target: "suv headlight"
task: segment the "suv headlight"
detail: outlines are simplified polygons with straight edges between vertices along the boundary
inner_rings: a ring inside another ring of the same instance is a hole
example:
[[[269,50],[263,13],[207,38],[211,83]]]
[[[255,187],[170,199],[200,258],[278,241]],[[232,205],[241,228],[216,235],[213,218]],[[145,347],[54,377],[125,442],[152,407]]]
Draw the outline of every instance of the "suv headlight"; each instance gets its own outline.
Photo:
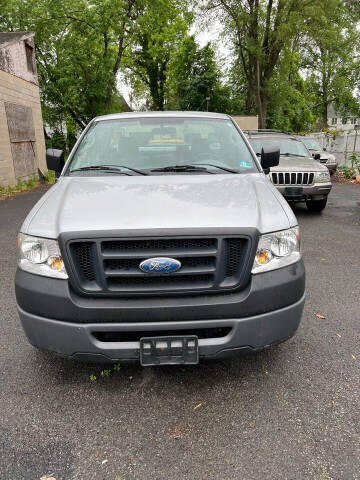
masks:
[[[300,231],[299,227],[294,227],[290,229],[262,235],[259,240],[258,246],[252,270],[252,273],[255,274],[281,268],[288,265],[295,263],[300,260],[301,256],[300,243]]]
[[[18,236],[18,250],[19,248],[18,264],[19,268],[23,270],[34,274],[61,279],[67,279],[68,277],[59,248],[58,242],[55,240],[36,237],[27,235],[20,233]]]
[[[330,182],[330,175],[328,171],[326,172],[316,172],[315,175],[315,183],[325,183]]]

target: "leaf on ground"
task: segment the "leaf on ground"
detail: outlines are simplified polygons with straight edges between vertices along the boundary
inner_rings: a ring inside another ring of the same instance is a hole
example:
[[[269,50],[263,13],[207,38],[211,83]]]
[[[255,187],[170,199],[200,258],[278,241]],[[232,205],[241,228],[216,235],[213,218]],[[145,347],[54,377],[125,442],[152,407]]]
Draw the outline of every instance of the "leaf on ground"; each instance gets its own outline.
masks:
[[[352,358],[355,360],[356,360],[356,356],[352,354]]]
[[[322,319],[326,319],[326,316],[325,316],[321,314],[318,313],[314,314],[317,318]]]
[[[50,477],[44,476],[39,479],[41,480],[56,480],[55,477],[50,476],[52,477]]]
[[[182,426],[180,424],[176,424],[168,430],[168,437],[174,439],[183,438],[186,432],[186,429]]]
[[[341,335],[339,333],[335,333],[336,336],[340,338],[341,338]]]
[[[202,404],[204,403],[200,402],[194,406],[193,409],[195,411],[202,407],[204,405]]]
[[[104,464],[108,462],[107,458],[106,460],[105,458],[102,462],[102,464]]]

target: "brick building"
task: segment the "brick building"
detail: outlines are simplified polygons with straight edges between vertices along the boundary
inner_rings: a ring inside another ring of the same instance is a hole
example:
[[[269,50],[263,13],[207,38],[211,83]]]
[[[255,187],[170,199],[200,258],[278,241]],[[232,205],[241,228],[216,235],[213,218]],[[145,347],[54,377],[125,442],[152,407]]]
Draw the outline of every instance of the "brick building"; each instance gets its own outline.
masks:
[[[20,179],[37,173],[39,168],[42,172],[46,172],[44,134],[39,92],[38,78],[36,69],[34,45],[34,32],[0,32],[0,186],[13,185]]]

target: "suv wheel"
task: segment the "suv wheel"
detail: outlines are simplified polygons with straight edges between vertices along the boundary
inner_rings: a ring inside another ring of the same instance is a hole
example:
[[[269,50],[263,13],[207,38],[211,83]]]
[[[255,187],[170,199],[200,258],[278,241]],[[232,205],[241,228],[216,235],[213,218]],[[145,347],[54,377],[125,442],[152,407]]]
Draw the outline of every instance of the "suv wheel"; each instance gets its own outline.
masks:
[[[327,197],[321,200],[310,200],[306,201],[307,208],[311,211],[316,212],[320,212],[326,207],[327,201]]]

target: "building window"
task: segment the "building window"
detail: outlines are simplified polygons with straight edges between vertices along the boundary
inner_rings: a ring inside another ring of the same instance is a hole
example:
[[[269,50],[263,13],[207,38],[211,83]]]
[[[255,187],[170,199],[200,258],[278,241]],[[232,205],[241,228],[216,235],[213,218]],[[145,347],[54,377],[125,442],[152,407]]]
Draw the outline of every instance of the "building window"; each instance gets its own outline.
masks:
[[[354,125],[358,122],[356,122],[357,118],[355,117],[351,117],[350,121],[351,119],[351,124]]]
[[[33,52],[33,47],[26,43],[25,44],[25,48],[27,64],[28,71],[34,73],[34,69]]]
[[[333,117],[332,120],[332,125],[336,125],[337,123],[337,117]]]

